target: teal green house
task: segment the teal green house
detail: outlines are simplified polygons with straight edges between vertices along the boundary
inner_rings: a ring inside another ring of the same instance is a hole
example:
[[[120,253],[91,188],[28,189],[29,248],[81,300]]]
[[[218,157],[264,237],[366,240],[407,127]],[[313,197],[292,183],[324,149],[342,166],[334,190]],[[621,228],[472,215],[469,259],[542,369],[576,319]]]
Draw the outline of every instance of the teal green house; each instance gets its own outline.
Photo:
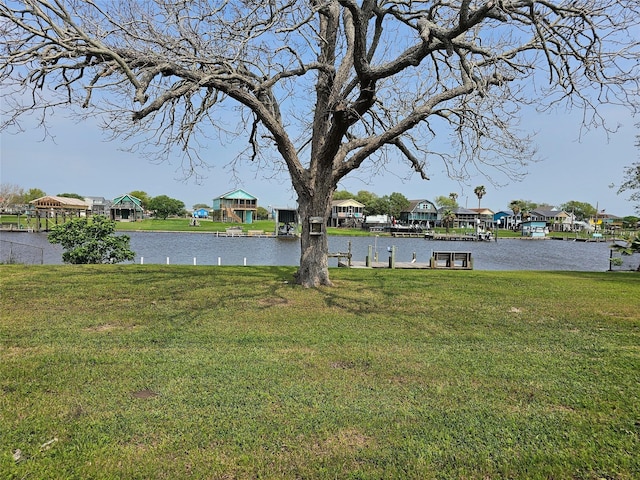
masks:
[[[128,222],[133,221],[142,220],[144,215],[144,211],[141,200],[129,194],[126,194],[114,199],[110,209],[110,216],[111,220]]]
[[[218,197],[213,199],[212,213],[214,221],[251,224],[257,216],[258,199],[240,188],[226,193]]]

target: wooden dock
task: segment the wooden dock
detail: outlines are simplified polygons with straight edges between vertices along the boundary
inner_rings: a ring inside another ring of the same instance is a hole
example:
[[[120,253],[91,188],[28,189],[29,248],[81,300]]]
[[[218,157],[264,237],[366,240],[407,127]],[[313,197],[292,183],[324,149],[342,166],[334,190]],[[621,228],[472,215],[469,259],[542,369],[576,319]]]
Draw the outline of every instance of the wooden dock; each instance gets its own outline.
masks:
[[[369,268],[374,269],[389,268],[389,262],[371,262],[369,266],[367,266],[367,262],[361,261],[351,261],[351,265],[348,264],[342,261],[338,261],[338,267],[363,268]],[[429,269],[431,268],[429,263],[419,262],[395,262],[393,269]]]
[[[423,234],[424,238],[428,240],[449,241],[489,241],[494,239],[492,237],[488,237],[480,236],[476,234],[458,234],[442,233],[428,232]]]
[[[552,236],[548,237],[554,240],[558,240],[578,242],[596,243],[614,241],[613,239],[611,240],[606,239],[604,236],[600,237],[583,237],[565,236],[561,237],[557,236]]]
[[[401,232],[396,231],[392,231],[391,234],[392,237],[401,238],[421,238],[425,236],[426,234],[422,232],[411,231]]]
[[[387,262],[373,261],[369,262],[355,261],[349,258],[347,263],[338,259],[338,266],[340,267],[377,269],[378,268],[405,269],[440,269],[463,270],[473,270],[473,261],[471,256],[471,252],[432,252],[432,256],[429,263],[419,262],[414,261],[408,262],[397,262],[391,257]]]

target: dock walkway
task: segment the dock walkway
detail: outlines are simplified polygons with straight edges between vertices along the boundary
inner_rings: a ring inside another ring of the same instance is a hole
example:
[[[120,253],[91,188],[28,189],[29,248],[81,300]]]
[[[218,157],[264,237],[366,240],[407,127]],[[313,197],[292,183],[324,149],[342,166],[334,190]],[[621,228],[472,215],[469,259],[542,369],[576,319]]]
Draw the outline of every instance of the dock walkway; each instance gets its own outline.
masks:
[[[430,263],[419,262],[395,262],[394,267],[396,269],[430,269]],[[389,262],[371,262],[370,266],[367,267],[366,262],[362,261],[353,261],[352,259],[351,263],[350,268],[368,268],[377,269],[382,268],[389,269]],[[337,264],[341,267],[350,267],[347,263],[341,261]]]
[[[401,262],[395,261],[392,256],[387,262],[373,261],[369,262],[365,261],[355,261],[349,258],[347,263],[338,258],[338,267],[359,268],[367,268],[374,269],[378,268],[405,269],[440,269],[469,270],[473,270],[473,262],[471,252],[443,252],[440,251],[432,253],[429,263],[419,262],[414,261],[408,262]]]
[[[493,236],[484,234],[476,235],[478,234],[460,234],[442,233],[428,232],[423,234],[425,239],[429,240],[448,241],[489,241],[493,239]]]

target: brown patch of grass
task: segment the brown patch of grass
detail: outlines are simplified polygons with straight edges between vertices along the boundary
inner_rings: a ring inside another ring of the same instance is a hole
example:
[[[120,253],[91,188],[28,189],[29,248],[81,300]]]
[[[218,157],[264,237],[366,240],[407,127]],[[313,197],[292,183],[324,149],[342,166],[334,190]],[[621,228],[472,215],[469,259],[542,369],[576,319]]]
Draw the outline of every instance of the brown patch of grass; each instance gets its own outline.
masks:
[[[0,348],[0,352],[4,358],[29,356],[30,355],[40,355],[44,353],[49,353],[54,351],[54,348],[44,347],[45,346],[32,347],[28,347],[10,346],[5,348]]]
[[[132,393],[132,397],[139,399],[145,399],[154,398],[158,396],[160,394],[149,389],[143,389]]]
[[[97,332],[95,333],[107,332],[117,330],[132,330],[138,327],[136,325],[128,326],[109,324],[111,323],[102,324],[82,329],[87,332]]]
[[[320,442],[313,447],[318,455],[331,454],[338,452],[351,452],[371,446],[372,439],[356,429],[352,428],[347,428],[339,431]]]
[[[280,297],[265,297],[263,298],[259,298],[257,302],[260,306],[266,307],[277,306],[282,306],[287,305],[290,303],[288,299]]]

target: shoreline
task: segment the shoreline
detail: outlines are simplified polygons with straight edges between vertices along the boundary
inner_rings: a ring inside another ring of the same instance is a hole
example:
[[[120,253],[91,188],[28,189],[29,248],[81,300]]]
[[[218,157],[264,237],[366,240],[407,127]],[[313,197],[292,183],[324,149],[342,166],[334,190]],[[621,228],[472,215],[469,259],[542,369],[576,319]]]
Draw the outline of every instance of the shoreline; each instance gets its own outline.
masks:
[[[168,230],[126,229],[116,229],[115,233],[150,233],[191,234],[210,235],[222,238],[265,238],[291,240],[299,239],[299,235],[293,236],[279,236],[272,232],[256,231],[243,231],[230,233],[225,231]],[[505,240],[542,241],[553,240],[592,243],[612,243],[623,240],[619,238],[605,236],[596,238],[588,237],[579,237],[567,235],[561,237],[556,235],[541,237],[511,236],[496,236],[491,241],[483,240],[472,240],[455,238],[451,239],[440,238],[436,241],[457,242],[470,242],[494,243]],[[374,233],[364,234],[360,233],[356,235],[347,232],[341,233],[333,233],[327,233],[327,236],[334,237],[371,237],[400,239],[404,238],[423,239],[427,241],[435,241],[432,239],[426,238],[426,234],[416,234],[410,237],[402,235],[394,235],[394,232]],[[18,229],[1,227],[0,233],[4,232],[11,233],[42,233],[47,234],[47,230],[36,231],[32,229]]]

